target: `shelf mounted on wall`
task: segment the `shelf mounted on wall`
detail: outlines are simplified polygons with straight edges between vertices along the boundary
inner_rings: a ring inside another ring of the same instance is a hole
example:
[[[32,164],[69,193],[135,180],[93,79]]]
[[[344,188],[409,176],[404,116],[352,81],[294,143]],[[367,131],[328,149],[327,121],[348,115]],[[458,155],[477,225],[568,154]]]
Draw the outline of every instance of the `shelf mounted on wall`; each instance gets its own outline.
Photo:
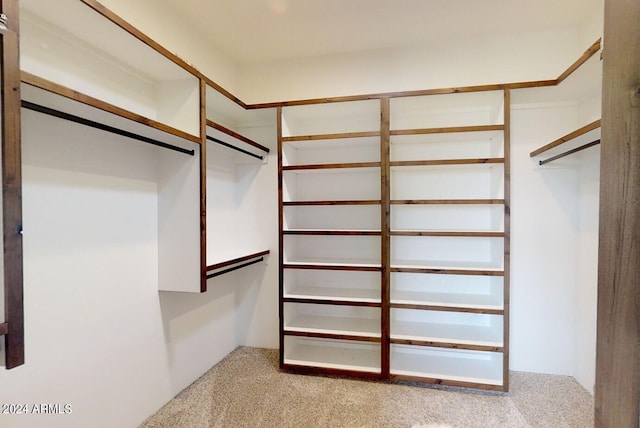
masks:
[[[206,278],[209,279],[228,273],[256,264],[265,260],[265,258],[270,252],[270,250],[265,250],[218,262],[207,266],[206,273]]]
[[[540,166],[600,144],[600,118],[567,134],[531,152],[529,157],[533,158],[559,147],[573,147],[560,153],[538,161]]]
[[[211,120],[207,120],[207,133],[206,138],[207,140],[247,156],[263,161],[265,157],[269,152],[268,148],[242,135]]]

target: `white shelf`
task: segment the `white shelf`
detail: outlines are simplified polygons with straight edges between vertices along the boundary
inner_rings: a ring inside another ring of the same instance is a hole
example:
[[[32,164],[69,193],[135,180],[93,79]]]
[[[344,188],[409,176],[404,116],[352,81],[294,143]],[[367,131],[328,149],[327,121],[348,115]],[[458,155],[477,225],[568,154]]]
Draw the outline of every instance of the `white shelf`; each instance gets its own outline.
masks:
[[[380,319],[375,319],[355,318],[331,316],[320,316],[300,315],[285,324],[284,329],[288,331],[342,335],[355,335],[365,337],[379,338],[381,334],[380,331]]]
[[[495,158],[504,156],[503,143],[503,131],[484,131],[480,132],[447,133],[441,134],[391,135],[391,161],[422,160],[450,159],[485,158]]]
[[[368,100],[364,101],[356,101],[283,107],[283,136],[287,137],[292,136],[316,135],[373,131],[380,131],[380,100]]]
[[[391,304],[421,305],[430,306],[452,307],[473,309],[496,310],[503,310],[503,305],[502,296],[490,294],[447,293],[432,293],[416,291],[396,291],[392,290]]]
[[[199,80],[189,72],[81,2],[73,0],[63,0],[44,2],[36,0],[25,0],[20,2],[20,31],[21,69],[25,71],[140,115],[176,128],[195,136],[199,136]]]
[[[285,260],[284,264],[294,268],[297,266],[304,266],[311,265],[328,269],[332,268],[349,267],[357,269],[380,269],[382,264],[378,261],[371,260],[345,259],[334,259],[330,260],[317,258],[318,259],[307,259]]]
[[[315,340],[285,336],[284,364],[319,367],[332,369],[380,373],[380,344],[361,343],[333,340]]]
[[[496,266],[498,262],[476,262],[472,263],[468,262],[444,261],[437,262],[435,261],[430,262],[411,260],[392,260],[391,269],[414,269],[434,270],[436,271],[441,270],[445,271],[450,270],[454,270],[462,272],[468,272],[481,271],[489,273],[499,274],[503,274],[502,260],[499,261],[500,265]]]
[[[208,149],[212,149],[226,153],[236,163],[242,164],[249,163],[261,164],[265,163],[269,152],[266,147],[262,148],[252,144],[227,132],[217,129],[212,126],[207,126],[206,131]]]
[[[486,326],[462,325],[439,323],[400,321],[391,319],[391,339],[426,341],[436,342],[449,344],[450,343],[462,345],[473,345],[495,347],[502,347],[503,344],[501,324],[499,329],[494,327]],[[400,309],[393,309],[392,311],[397,311]]]
[[[304,287],[296,287],[284,293],[284,298],[293,299],[327,300],[343,302],[356,302],[381,303],[380,290],[372,289],[338,288],[306,286]]]
[[[503,379],[502,354],[497,353],[473,351],[454,351],[403,345],[392,345],[390,358],[391,362],[390,372],[394,375],[417,377],[494,385],[503,385]]]

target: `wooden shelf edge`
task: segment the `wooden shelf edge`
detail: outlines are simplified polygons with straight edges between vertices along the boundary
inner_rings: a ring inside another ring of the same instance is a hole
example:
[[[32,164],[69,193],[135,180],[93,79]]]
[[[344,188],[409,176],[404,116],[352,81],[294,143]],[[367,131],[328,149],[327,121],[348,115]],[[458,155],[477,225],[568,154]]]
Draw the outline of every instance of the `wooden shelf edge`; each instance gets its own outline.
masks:
[[[437,267],[405,267],[395,266],[391,265],[390,272],[411,273],[440,274],[457,275],[486,276],[504,276],[504,271],[500,270],[474,269],[441,268]]]
[[[320,200],[316,200],[314,201],[284,201],[282,206],[330,206],[353,205],[380,205],[381,201],[379,200],[344,200],[340,201]]]
[[[368,371],[352,369],[342,369],[319,366],[314,366],[312,362],[305,364],[296,364],[283,362],[280,366],[282,370],[297,373],[312,374],[316,374],[352,377],[357,378],[378,379],[382,378],[380,369]]]
[[[392,299],[389,308],[402,309],[429,310],[430,311],[456,312],[485,314],[492,315],[504,315],[504,309],[494,309],[478,307],[458,306],[454,304],[446,305],[437,305],[426,303],[394,303]]]
[[[284,296],[282,300],[286,303],[294,303],[317,304],[325,305],[344,306],[374,307],[381,307],[381,302],[377,302],[358,300],[354,299],[350,300],[341,300],[329,297],[288,297]]]
[[[318,236],[381,236],[381,230],[315,230],[293,229],[283,230],[283,235],[295,235]]]
[[[420,346],[451,349],[458,350],[471,350],[476,351],[499,352],[503,352],[503,346],[484,345],[476,344],[469,344],[436,340],[426,340],[408,339],[394,338],[392,333],[390,340],[391,345],[392,344]]]
[[[319,338],[339,340],[344,340],[366,342],[377,343],[381,342],[381,336],[369,336],[354,334],[333,333],[300,331],[294,330],[289,330],[285,328],[282,335],[289,336],[303,337],[314,338]]]
[[[270,254],[270,250],[264,250],[258,252],[249,254],[232,259],[225,260],[220,262],[209,265],[206,268],[207,272],[220,269],[257,258]]]
[[[378,272],[382,270],[381,266],[364,266],[352,264],[330,264],[332,265],[325,264],[303,263],[296,264],[294,263],[283,263],[283,269],[317,270],[328,270],[351,271],[359,271]]]
[[[456,165],[492,164],[500,164],[504,163],[504,158],[476,158],[472,159],[452,159],[430,160],[399,161],[390,161],[390,167],[399,167],[422,166]]]
[[[9,331],[9,327],[8,323],[4,322],[5,323],[0,323],[0,336],[2,336],[7,335]]]
[[[505,236],[505,232],[493,231],[438,231],[418,230],[414,231],[408,230],[390,230],[390,236],[419,236],[442,237],[478,237],[501,238]]]
[[[286,143],[308,141],[321,140],[344,139],[356,138],[375,137],[380,137],[380,131],[362,131],[360,132],[332,133],[330,134],[319,134],[281,137],[282,142]]]
[[[423,376],[415,376],[395,374],[390,374],[390,379],[396,381],[427,383],[447,386],[464,388],[481,389],[495,391],[504,391],[506,390],[505,386],[488,383],[471,382],[463,381],[458,381],[445,378],[447,377],[438,378]]]
[[[418,200],[392,200],[389,202],[393,205],[466,205],[503,205],[506,201],[503,199],[422,199]]]
[[[530,157],[534,157],[539,155],[562,144],[569,142],[574,139],[589,132],[598,128],[601,126],[601,120],[599,119],[594,121],[551,142],[535,150],[530,153]]]
[[[211,120],[207,119],[206,122],[207,126],[209,126],[217,130],[226,134],[231,137],[235,138],[256,148],[266,153],[270,153],[270,149],[242,135]]]
[[[59,84],[53,82],[25,71],[21,71],[21,82],[58,95],[118,116],[123,118],[173,135],[198,144],[202,144],[200,137],[190,134],[167,125],[126,110]]]
[[[353,163],[344,163],[322,164],[293,165],[285,166],[281,167],[283,171],[316,170],[331,169],[370,168],[379,168],[381,164],[378,162],[355,162]]]
[[[499,125],[488,125],[466,126],[448,127],[428,128],[414,129],[392,130],[390,131],[390,135],[394,136],[411,135],[433,134],[442,133],[451,133],[474,132],[503,131],[506,127],[501,124]]]

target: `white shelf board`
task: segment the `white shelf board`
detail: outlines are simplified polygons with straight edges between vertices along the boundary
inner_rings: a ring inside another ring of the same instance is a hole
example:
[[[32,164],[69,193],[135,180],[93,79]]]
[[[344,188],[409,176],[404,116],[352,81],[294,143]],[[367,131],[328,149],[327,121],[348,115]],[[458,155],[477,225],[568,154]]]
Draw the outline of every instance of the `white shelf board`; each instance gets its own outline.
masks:
[[[228,249],[228,251],[220,252],[222,251],[207,251],[206,265],[209,266],[218,264],[244,257],[250,255],[254,254],[259,253],[265,250],[264,248],[258,248],[248,249]],[[270,255],[268,254],[260,256],[256,256],[255,258],[262,257],[267,257]]]
[[[301,315],[286,323],[283,329],[291,331],[314,333],[322,333],[344,335],[356,335],[366,337],[381,337],[380,329],[381,325],[379,319],[360,318],[329,316],[321,316]]]
[[[419,340],[466,345],[473,345],[503,347],[503,343],[501,327],[498,329],[494,327],[440,323],[413,322],[407,321],[398,321],[391,319],[391,339]]]
[[[364,229],[342,228],[322,229],[318,228],[292,228],[288,229],[285,229],[284,232],[294,232],[298,233],[311,232],[351,232],[351,231],[355,232],[376,233],[381,233],[380,229]]]
[[[415,291],[398,291],[392,290],[391,304],[417,304],[433,306],[452,307],[480,309],[503,310],[503,303],[502,296],[489,294],[474,294],[452,293],[431,293]]]
[[[381,263],[378,261],[351,259],[342,259],[330,260],[317,258],[319,259],[307,259],[285,260],[284,264],[293,266],[298,265],[315,265],[325,267],[349,266],[359,268],[381,268]]]
[[[296,287],[291,290],[285,291],[284,298],[312,299],[313,300],[327,300],[327,299],[344,302],[356,302],[381,303],[380,289],[344,288],[310,286],[304,287]]]
[[[444,350],[437,352],[415,352],[418,347],[410,346],[392,345],[390,360],[390,372],[395,375],[400,375],[450,380],[455,381],[497,385],[503,385],[502,375],[503,371],[501,354],[493,353],[484,353],[472,351],[456,351]]]
[[[214,138],[239,149],[250,153],[254,156],[249,155],[225,146],[211,140],[207,140],[208,148],[219,150],[232,156],[236,163],[254,163],[258,164],[262,163],[266,163],[267,152],[246,142],[210,126],[207,126],[206,131],[206,136]]]
[[[288,364],[336,369],[361,371],[365,372],[380,373],[380,344],[375,344],[359,345],[361,344],[352,345],[346,342],[338,341],[330,345],[328,341],[324,341],[302,340],[297,338],[285,337],[286,342],[290,340],[295,341],[293,344],[289,343],[285,348],[284,364]]]
[[[492,272],[503,272],[502,264],[504,260],[500,260],[496,262],[466,262],[444,261],[432,261],[402,260],[392,260],[391,265],[392,268],[412,268],[435,269],[452,269],[466,271],[480,270]]]

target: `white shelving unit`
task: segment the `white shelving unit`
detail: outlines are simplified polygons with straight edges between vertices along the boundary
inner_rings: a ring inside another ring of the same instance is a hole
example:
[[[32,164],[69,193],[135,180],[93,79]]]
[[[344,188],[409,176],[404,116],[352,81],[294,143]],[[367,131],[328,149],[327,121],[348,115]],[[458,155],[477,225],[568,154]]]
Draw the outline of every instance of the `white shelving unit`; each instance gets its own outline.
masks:
[[[77,123],[73,126],[89,126],[124,137],[134,144],[157,144],[158,186],[158,281],[160,291],[200,291],[200,125],[199,78],[163,54],[121,28],[82,2],[69,0],[50,2],[27,0],[20,2],[22,92],[23,108]]]
[[[270,252],[262,242],[259,196],[261,189],[255,179],[263,165],[268,162],[269,148],[257,141],[274,139],[275,109],[249,111],[210,86],[206,86],[206,115],[207,119],[206,134],[206,184],[207,200],[206,255],[207,277],[212,278],[264,260]]]

